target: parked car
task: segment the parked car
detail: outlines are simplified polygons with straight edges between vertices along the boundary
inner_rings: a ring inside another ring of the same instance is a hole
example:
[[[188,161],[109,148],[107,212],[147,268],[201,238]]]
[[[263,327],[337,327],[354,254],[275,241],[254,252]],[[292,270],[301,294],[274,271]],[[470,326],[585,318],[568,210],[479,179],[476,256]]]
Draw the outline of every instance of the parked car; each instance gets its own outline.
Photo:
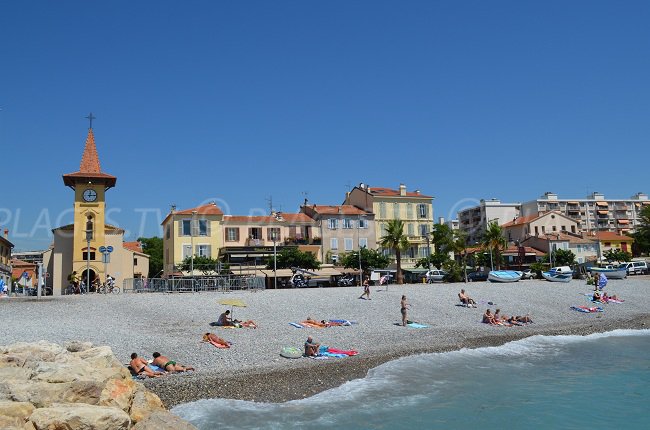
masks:
[[[474,271],[476,272],[471,272],[467,274],[467,278],[469,282],[473,282],[486,281],[488,280],[488,272],[478,271]]]
[[[442,282],[447,274],[445,271],[436,269],[432,269],[432,270],[427,271],[425,276],[427,280],[428,283],[438,282]]]
[[[530,269],[526,269],[522,271],[522,278],[520,279],[535,279],[536,277],[536,273]]]
[[[621,268],[625,268],[628,275],[637,274],[647,274],[648,270],[647,261],[635,261],[633,262],[629,262],[623,263],[617,267]]]

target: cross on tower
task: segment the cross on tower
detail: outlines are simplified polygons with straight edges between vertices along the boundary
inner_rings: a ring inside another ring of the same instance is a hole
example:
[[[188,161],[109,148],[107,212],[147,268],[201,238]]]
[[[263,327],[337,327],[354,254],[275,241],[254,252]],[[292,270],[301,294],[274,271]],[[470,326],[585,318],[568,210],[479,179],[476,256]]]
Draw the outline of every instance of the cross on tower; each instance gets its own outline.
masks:
[[[93,116],[92,112],[90,112],[89,116],[84,117],[87,119],[89,119],[89,128],[92,129],[92,120],[97,118]]]

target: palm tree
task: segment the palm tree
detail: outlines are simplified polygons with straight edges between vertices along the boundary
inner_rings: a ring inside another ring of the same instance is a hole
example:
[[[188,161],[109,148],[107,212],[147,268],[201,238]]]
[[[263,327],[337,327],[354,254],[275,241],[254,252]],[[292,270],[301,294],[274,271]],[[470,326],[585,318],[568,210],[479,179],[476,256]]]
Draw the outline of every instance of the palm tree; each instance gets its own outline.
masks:
[[[491,221],[483,237],[482,243],[484,247],[488,248],[493,255],[494,259],[496,262],[497,269],[500,269],[501,259],[501,251],[505,249],[507,245],[507,242],[503,234],[501,226],[495,221]]]
[[[404,223],[400,220],[390,220],[387,224],[385,235],[380,239],[379,243],[382,247],[394,250],[396,257],[396,279],[398,284],[403,284],[403,280],[401,266],[401,252],[409,246],[407,236],[404,232]]]
[[[464,231],[460,230],[453,230],[453,235],[452,250],[455,256],[460,254],[460,258],[464,275],[464,281],[467,282],[467,245],[466,243],[467,239],[467,235]]]

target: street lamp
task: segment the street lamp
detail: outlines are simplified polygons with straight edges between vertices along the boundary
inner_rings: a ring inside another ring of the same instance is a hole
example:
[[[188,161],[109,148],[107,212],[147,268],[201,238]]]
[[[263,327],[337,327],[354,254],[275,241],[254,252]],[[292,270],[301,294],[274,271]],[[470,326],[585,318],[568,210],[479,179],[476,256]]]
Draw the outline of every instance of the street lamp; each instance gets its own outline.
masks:
[[[193,215],[190,221],[190,229],[191,251],[191,260],[190,264],[192,284],[192,290],[194,287],[194,238],[195,220],[197,213],[196,209],[190,213]]]
[[[360,236],[361,222],[363,215],[359,213],[358,220],[357,232],[358,240],[358,246],[359,268],[359,273],[360,285],[364,284],[363,283],[362,259],[361,252]]]
[[[274,275],[274,289],[277,289],[277,250],[276,246],[277,240],[277,230],[273,229],[272,232],[273,249],[274,261],[273,269]]]
[[[86,292],[90,293],[90,243],[93,237],[93,227],[92,216],[89,215],[87,218],[86,227],[86,239],[87,243],[86,254],[87,265],[86,272]]]
[[[431,254],[430,249],[430,240],[428,234],[426,234],[425,237],[426,242],[427,246],[427,253],[428,269],[430,272],[431,268],[431,262],[430,258]]]

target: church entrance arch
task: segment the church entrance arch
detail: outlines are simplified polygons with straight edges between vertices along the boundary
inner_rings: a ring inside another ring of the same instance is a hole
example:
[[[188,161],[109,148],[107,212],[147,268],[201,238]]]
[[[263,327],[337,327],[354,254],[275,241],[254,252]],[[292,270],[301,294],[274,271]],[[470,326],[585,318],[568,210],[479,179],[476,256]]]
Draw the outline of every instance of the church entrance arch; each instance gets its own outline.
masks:
[[[94,292],[95,290],[93,286],[92,285],[93,282],[98,283],[99,281],[96,270],[92,267],[91,266],[89,271],[85,268],[84,267],[81,273],[81,279],[86,286],[91,285],[90,292]],[[91,281],[91,283],[87,282],[87,278],[88,276]]]

